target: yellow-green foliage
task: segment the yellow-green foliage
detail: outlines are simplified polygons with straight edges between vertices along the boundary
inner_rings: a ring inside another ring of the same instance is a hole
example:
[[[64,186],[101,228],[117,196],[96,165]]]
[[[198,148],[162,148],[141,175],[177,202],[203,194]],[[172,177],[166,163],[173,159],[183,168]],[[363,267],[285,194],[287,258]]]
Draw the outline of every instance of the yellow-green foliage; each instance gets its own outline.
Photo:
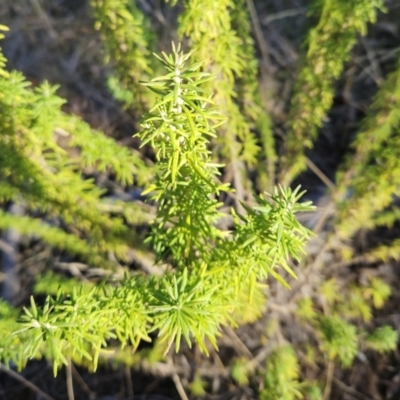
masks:
[[[265,387],[260,396],[260,400],[274,400],[278,399],[285,400],[292,400],[304,398],[303,397],[300,390],[301,386],[300,382],[298,380],[300,372],[300,369],[294,349],[290,346],[285,346],[277,349],[273,353],[267,360],[266,365],[267,372],[265,376]]]
[[[275,163],[277,159],[275,148],[275,142],[272,130],[271,122],[267,111],[263,105],[258,75],[259,64],[255,54],[255,44],[251,34],[251,25],[245,0],[237,1],[231,15],[233,28],[236,30],[240,43],[240,53],[245,60],[243,71],[236,84],[237,90],[237,98],[242,112],[246,118],[252,132],[258,132],[258,141],[261,146],[261,150],[258,155],[261,161],[257,170],[258,176],[258,181],[260,190],[266,188],[270,191],[275,181]],[[270,93],[264,93],[267,97]]]
[[[33,290],[35,294],[57,295],[57,292],[61,290],[63,293],[70,294],[73,292],[74,288],[79,287],[81,291],[87,293],[93,289],[94,283],[87,281],[83,282],[75,278],[67,278],[53,272],[49,271],[42,275],[36,277],[35,285]]]
[[[206,391],[205,390],[206,382],[203,381],[200,376],[196,375],[193,380],[189,385],[191,393],[194,395],[192,396],[203,396],[207,395]]]
[[[335,302],[341,299],[340,291],[339,286],[336,280],[334,279],[329,279],[322,283],[320,290],[320,293],[324,301],[328,306],[332,306]]]
[[[296,316],[300,318],[302,321],[306,321],[313,322],[316,318],[318,314],[317,313],[314,308],[314,305],[313,300],[307,297],[300,300],[298,304],[298,308],[296,312]]]
[[[259,148],[255,136],[251,131],[249,124],[236,101],[237,93],[235,86],[236,79],[242,77],[245,72],[249,74],[248,83],[255,79],[255,68],[249,69],[247,65],[253,54],[246,53],[248,47],[244,41],[249,36],[248,23],[244,22],[244,29],[239,35],[232,25],[232,13],[235,7],[244,8],[244,1],[234,2],[230,0],[225,0],[214,2],[207,0],[193,0],[184,2],[185,8],[179,19],[179,31],[181,35],[187,35],[190,39],[191,46],[196,49],[194,60],[204,62],[204,70],[216,77],[210,85],[215,93],[214,100],[219,107],[223,115],[227,118],[227,122],[219,130],[218,146],[222,148],[222,153],[232,171],[234,183],[239,199],[243,199],[243,179],[244,170],[241,166],[240,161],[245,161],[252,165],[256,163]],[[238,26],[238,31],[243,28]],[[254,103],[254,97],[250,100]]]
[[[221,117],[211,98],[211,93],[202,87],[211,77],[200,70],[201,63],[187,64],[190,54],[183,54],[178,47],[171,56],[164,53],[159,59],[168,73],[145,84],[160,97],[150,113],[144,116],[139,136],[143,143],[153,146],[158,164],[154,181],[145,191],[159,204],[150,239],[159,260],[170,265],[169,272],[159,277],[145,277],[139,274],[126,275],[124,280],[116,284],[103,283],[88,291],[74,287],[71,294],[64,294],[60,289],[55,297],[47,298],[43,307],[38,307],[32,297],[30,307],[21,318],[22,324],[16,336],[20,341],[18,350],[23,352],[25,360],[42,355],[52,359],[54,371],[71,356],[89,362],[95,367],[102,352],[110,339],[117,339],[123,347],[131,344],[135,349],[142,340],[150,340],[149,334],[156,330],[166,352],[174,344],[177,352],[183,338],[191,347],[193,339],[204,353],[208,354],[206,339],[216,348],[221,325],[234,322],[231,315],[235,307],[257,296],[258,283],[270,275],[287,285],[277,270],[280,265],[290,274],[295,275],[287,262],[289,257],[299,258],[310,233],[295,217],[296,212],[313,210],[309,203],[297,203],[302,194],[297,190],[276,188],[272,195],[256,196],[257,205],[252,208],[242,204],[248,214],[233,213],[234,229],[230,231],[219,229],[215,224],[222,215],[217,197],[220,193],[229,191],[229,185],[218,182],[220,165],[212,162],[208,145],[221,121]],[[109,220],[85,197],[96,190],[91,182],[88,190],[74,195],[87,209],[86,214],[78,214],[72,222],[81,229],[87,228],[100,241],[100,245],[117,247],[120,243],[111,234],[112,225],[108,227],[105,241],[101,229]],[[53,162],[51,172],[79,181],[73,170],[57,168],[59,164]],[[50,141],[53,152],[43,154],[38,150],[43,165],[49,155],[65,153]],[[13,346],[5,361],[18,357],[17,348]],[[45,240],[53,231],[36,226]],[[111,221],[125,234],[124,225],[117,217]],[[14,184],[11,167],[6,180]],[[244,288],[249,291],[249,297],[238,296]],[[70,204],[65,215],[73,214],[74,208]],[[89,219],[86,226],[79,218]],[[0,349],[7,344],[0,341]],[[96,230],[95,222],[101,226]],[[38,134],[36,142],[42,138]]]
[[[384,282],[377,278],[371,278],[366,286],[354,285],[339,289],[339,283],[334,279],[325,281],[319,291],[322,312],[310,298],[304,298],[300,301],[296,314],[303,323],[309,323],[314,329],[320,350],[331,360],[339,360],[344,367],[350,367],[358,350],[365,342],[366,346],[379,352],[394,350],[397,344],[397,332],[392,328],[388,326],[377,329],[373,334],[368,335],[362,330],[358,331],[357,327],[361,321],[365,323],[371,321],[373,308],[380,309],[391,295],[390,287]],[[364,341],[362,335],[367,336]]]
[[[245,358],[239,358],[241,359],[236,359],[232,366],[231,371],[231,377],[241,386],[243,386],[248,385],[249,381],[249,376],[252,371],[248,366],[249,364],[249,360]]]
[[[7,363],[11,360],[21,369],[24,364],[25,366],[26,360],[22,349],[20,346],[22,337],[20,338],[11,335],[11,332],[16,331],[21,327],[17,322],[19,312],[13,308],[5,301],[1,300],[0,303],[0,334],[1,340],[0,344],[1,358],[3,363]]]
[[[41,217],[46,216],[48,222],[28,216],[17,216],[1,211],[0,224],[1,229],[13,228],[23,234],[36,236],[56,247],[80,256],[93,264],[109,264],[106,255],[110,250],[122,258],[128,248],[131,235],[121,218],[112,218],[102,205],[101,197],[103,193],[92,181],[81,177],[81,172],[84,167],[94,167],[99,171],[114,170],[117,179],[123,183],[133,183],[133,174],[139,174],[143,184],[149,175],[147,168],[138,155],[126,148],[121,147],[113,140],[96,131],[91,130],[87,124],[75,117],[67,115],[60,110],[65,101],[55,94],[57,88],[45,82],[36,88],[31,90],[30,85],[18,71],[7,72],[1,68],[0,81],[0,180],[0,202],[11,201],[23,204],[27,211]],[[59,145],[59,137],[69,140],[68,145],[78,147],[75,156]],[[76,230],[74,234],[67,231],[69,226]],[[60,225],[67,227],[66,232]]]
[[[0,75],[7,75],[7,73],[4,69],[7,60],[6,59],[2,53],[1,48],[0,46]],[[6,26],[0,25],[0,39],[2,39],[4,38],[4,34],[1,33],[1,31],[8,31],[8,29]]]
[[[379,213],[374,220],[374,225],[377,226],[384,226],[390,228],[392,228],[395,222],[399,220],[400,220],[400,208],[398,207],[393,207],[393,208],[383,212]]]
[[[278,266],[295,278],[289,258],[301,260],[304,245],[311,233],[296,220],[295,213],[313,209],[308,202],[299,204],[300,190],[276,188],[271,195],[254,195],[254,208],[244,202],[252,193],[252,180],[244,176],[258,166],[257,183],[262,188],[274,186],[276,153],[271,124],[258,91],[258,63],[245,0],[184,0],[177,31],[195,51],[184,53],[173,45],[173,54],[157,57],[167,72],[149,81],[154,69],[151,62],[152,34],[148,22],[133,0],[91,0],[96,28],[101,31],[107,59],[113,59],[115,75],[108,81],[115,96],[139,112],[152,107],[143,117],[139,137],[144,145],[151,145],[158,166],[147,166],[138,154],[115,143],[80,120],[61,111],[64,100],[55,95],[57,88],[46,83],[32,90],[21,73],[5,71],[5,58],[0,54],[0,202],[23,203],[27,216],[16,216],[0,210],[0,230],[12,228],[26,235],[34,235],[52,246],[78,256],[92,264],[108,265],[110,252],[122,258],[136,239],[125,223],[149,223],[151,206],[105,201],[95,183],[80,176],[87,166],[101,172],[113,171],[121,185],[138,183],[153,202],[155,215],[147,241],[152,246],[157,262],[169,265],[163,276],[144,277],[138,273],[127,274],[121,282],[79,286],[76,281],[47,274],[36,283],[35,292],[50,294],[41,308],[33,301],[21,319],[20,329],[11,337],[17,312],[0,304],[1,327],[0,352],[3,362],[16,362],[20,368],[30,358],[44,356],[53,360],[54,371],[69,358],[95,367],[110,341],[116,339],[129,352],[117,351],[114,359],[131,366],[144,356],[149,362],[157,360],[172,346],[178,352],[183,338],[190,347],[194,341],[208,355],[207,341],[216,348],[221,325],[255,321],[261,314],[266,301],[262,281],[270,275],[288,288],[288,281],[278,273]],[[359,33],[365,34],[367,23],[375,21],[377,11],[383,8],[383,0],[323,0],[316,2],[317,25],[309,31],[303,68],[299,72],[289,113],[288,132],[282,160],[281,182],[288,184],[305,168],[305,149],[311,148],[333,100],[335,80],[339,78]],[[393,224],[400,214],[395,208],[379,213],[390,205],[400,183],[400,142],[398,128],[400,117],[400,68],[390,75],[380,90],[353,146],[355,156],[342,166],[334,198],[339,204],[335,228],[340,239],[349,239],[358,229]],[[371,321],[374,308],[381,308],[390,295],[390,287],[379,279],[371,279],[367,286],[353,285],[343,290],[334,278],[323,283],[313,299],[301,299],[296,316],[315,331],[314,340],[325,359],[350,366],[360,346],[384,352],[395,349],[398,334],[386,325],[367,335],[361,326]],[[261,400],[293,400],[306,395],[313,399],[321,397],[318,387],[308,382],[300,383],[300,367],[294,348],[287,346],[277,348],[267,360]],[[236,189],[236,210],[231,210],[232,229],[220,228],[222,199],[233,192],[229,184],[218,181],[222,168]],[[232,377],[240,384],[247,384],[253,370],[246,359],[238,359],[231,369]],[[366,254],[369,259],[400,258],[399,240],[388,246],[380,246]],[[143,339],[149,341],[152,332],[158,332],[158,343],[150,350],[131,355]],[[193,394],[205,392],[200,376],[192,385]]]
[[[26,216],[11,215],[0,210],[0,229],[4,230],[9,229],[13,229],[22,234],[28,236],[34,236],[39,238],[54,247],[60,249],[66,249],[72,254],[79,255],[93,264],[107,263],[103,258],[98,255],[99,248],[89,246],[87,241],[65,232],[61,229],[45,223],[40,219],[37,219]]]
[[[372,349],[380,353],[386,353],[392,351],[396,348],[399,337],[399,333],[391,327],[386,325],[377,329],[371,334],[366,338],[366,343],[367,347]]]
[[[371,300],[374,307],[378,309],[382,308],[385,303],[391,294],[391,289],[389,285],[380,279],[376,278],[370,278],[370,286],[364,290],[364,297],[369,300]]]
[[[282,166],[281,177],[283,184],[288,184],[302,171],[306,168],[304,149],[311,148],[324,119],[332,104],[335,91],[334,84],[341,74],[344,64],[349,58],[351,50],[357,39],[357,34],[366,34],[367,24],[376,20],[377,11],[383,8],[383,0],[318,0],[314,11],[320,15],[317,26],[310,30],[307,41],[307,52],[305,60],[296,82],[289,115],[289,128],[286,140],[284,156],[282,160]]]
[[[349,367],[352,363],[354,358],[357,353],[358,345],[356,327],[347,322],[343,319],[337,316],[329,316],[327,317],[321,317],[319,321],[319,330],[321,342],[321,350],[326,353],[331,360],[338,358],[344,367]]]
[[[250,323],[254,322],[260,318],[262,314],[265,310],[267,301],[265,292],[267,288],[262,284],[258,283],[253,287],[249,284],[245,287],[243,287],[238,296],[238,301],[240,305],[236,307],[233,314],[233,318],[237,324],[243,324]]]
[[[151,25],[132,0],[91,0],[91,6],[94,14],[95,22],[95,28],[100,30],[102,37],[107,60],[112,59],[115,63],[115,74],[109,81],[110,86],[116,96],[125,103],[129,105],[134,105],[136,109],[146,108],[148,100],[147,97],[148,93],[144,91],[139,82],[142,80],[146,80],[152,75],[152,59],[151,55],[152,49],[152,40]]]
[[[336,223],[336,230],[339,237],[344,238],[349,238],[358,230],[362,228],[372,228],[379,223],[377,213],[383,210],[391,204],[394,195],[399,194],[400,174],[400,136],[399,132],[400,110],[400,66],[396,71],[389,75],[386,82],[382,85],[354,143],[355,153],[338,176],[338,201],[343,200],[339,205],[339,210]],[[392,224],[396,218],[396,213],[391,214],[385,213],[385,224]]]
[[[392,241],[389,245],[382,245],[375,248],[370,251],[366,254],[367,259],[374,261],[375,260],[382,260],[386,262],[392,260],[396,260],[396,261],[400,260],[400,238]]]

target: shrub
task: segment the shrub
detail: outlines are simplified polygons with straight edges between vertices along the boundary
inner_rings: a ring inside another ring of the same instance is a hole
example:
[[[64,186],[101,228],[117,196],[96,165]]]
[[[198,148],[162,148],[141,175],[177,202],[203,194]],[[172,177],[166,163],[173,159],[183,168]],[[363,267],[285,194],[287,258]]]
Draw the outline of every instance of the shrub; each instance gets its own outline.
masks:
[[[157,48],[157,38],[148,19],[134,2],[122,0],[91,0],[95,25],[103,40],[106,61],[112,60],[114,71],[108,87],[130,112],[141,114],[140,131],[136,135],[154,158],[146,159],[143,151],[127,149],[79,119],[62,111],[64,100],[56,95],[57,87],[45,82],[33,89],[21,73],[6,70],[4,56],[0,53],[0,230],[13,230],[46,243],[50,247],[92,267],[100,267],[105,277],[102,283],[82,282],[48,273],[40,277],[35,284],[36,294],[46,294],[45,301],[33,296],[21,315],[5,301],[0,306],[2,320],[0,344],[2,362],[23,368],[29,358],[46,357],[53,361],[54,373],[69,360],[94,368],[116,342],[124,350],[114,352],[115,359],[130,366],[140,359],[162,359],[172,347],[179,352],[183,339],[190,348],[194,342],[207,356],[212,347],[217,348],[221,327],[256,321],[268,308],[265,279],[279,292],[273,280],[287,288],[297,274],[300,279],[286,305],[295,328],[304,329],[314,348],[280,342],[286,331],[270,318],[266,338],[274,344],[264,365],[256,365],[245,357],[235,359],[230,375],[242,386],[254,379],[259,383],[259,397],[265,399],[322,398],[320,386],[325,386],[323,398],[329,397],[335,365],[350,368],[358,352],[371,349],[383,354],[396,348],[398,333],[388,325],[376,327],[372,324],[375,310],[382,308],[391,294],[390,286],[377,276],[362,282],[341,282],[335,269],[322,268],[334,257],[341,266],[399,259],[399,240],[381,242],[358,255],[352,241],[360,232],[395,225],[400,215],[394,201],[400,190],[398,127],[400,95],[400,67],[396,67],[382,84],[354,139],[351,152],[338,168],[335,184],[329,181],[333,218],[320,218],[314,231],[324,228],[323,246],[317,255],[308,256],[303,248],[313,234],[296,217],[315,208],[302,200],[303,191],[288,188],[307,166],[312,166],[305,150],[312,149],[334,100],[335,86],[359,36],[384,8],[382,0],[319,1],[311,8],[316,24],[310,29],[290,105],[282,153],[279,159],[273,122],[268,112],[268,95],[259,90],[259,69],[246,1],[183,0],[177,23],[177,34],[193,51],[185,52],[173,44],[171,53],[150,57]],[[94,174],[111,172],[120,186],[134,185],[144,189],[139,202],[110,201],[93,179]],[[139,249],[154,263],[157,274],[126,268],[131,251]],[[302,370],[306,365],[327,367],[326,383],[303,379]],[[197,373],[191,386],[194,393],[204,394],[203,378]],[[145,242],[135,232],[145,224],[148,233]],[[138,349],[141,342],[154,340],[151,351]],[[17,204],[24,210],[20,216],[7,206]]]

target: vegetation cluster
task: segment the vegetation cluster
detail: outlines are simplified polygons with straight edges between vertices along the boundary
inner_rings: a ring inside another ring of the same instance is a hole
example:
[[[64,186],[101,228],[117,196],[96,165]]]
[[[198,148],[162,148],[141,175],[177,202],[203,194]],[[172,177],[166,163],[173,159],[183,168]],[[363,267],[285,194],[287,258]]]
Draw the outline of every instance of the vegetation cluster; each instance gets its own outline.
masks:
[[[2,365],[22,371],[31,360],[47,359],[55,375],[65,367],[68,381],[73,364],[94,371],[98,368],[140,368],[149,372],[166,365],[180,398],[209,398],[210,393],[227,391],[232,398],[243,389],[248,397],[267,400],[334,399],[344,395],[370,395],[369,388],[354,389],[351,381],[341,382],[342,372],[377,359],[388,359],[398,346],[398,326],[387,318],[377,318],[390,304],[400,258],[400,240],[395,238],[399,227],[400,149],[400,61],[393,63],[347,141],[346,153],[327,175],[313,161],[313,148],[327,152],[322,145],[340,80],[352,59],[352,51],[388,6],[381,0],[323,0],[308,2],[309,24],[283,119],[271,105],[278,94],[268,82],[274,75],[254,1],[236,0],[187,0],[167,2],[158,8],[145,2],[129,0],[91,0],[88,5],[94,28],[100,33],[105,65],[111,65],[106,84],[120,111],[135,121],[134,146],[127,146],[67,110],[66,100],[57,94],[60,87],[45,81],[32,85],[23,73],[7,67],[7,60],[0,48],[0,224],[3,277],[0,310],[0,358]],[[229,341],[236,351],[224,367],[225,389],[220,390],[204,368],[191,367],[191,376],[179,373],[178,355],[183,354],[195,363],[207,363],[207,356],[220,361],[217,350]],[[45,263],[37,275],[35,266],[19,272],[15,257],[23,258],[21,247],[36,248],[46,249]],[[327,200],[325,206],[301,189],[317,177]],[[256,345],[249,345],[236,334],[257,327]],[[160,32],[165,15],[170,15],[172,28],[166,41]],[[27,277],[29,296],[20,296],[23,273]],[[0,25],[3,40],[9,28]],[[73,399],[73,390],[68,386],[68,399]]]

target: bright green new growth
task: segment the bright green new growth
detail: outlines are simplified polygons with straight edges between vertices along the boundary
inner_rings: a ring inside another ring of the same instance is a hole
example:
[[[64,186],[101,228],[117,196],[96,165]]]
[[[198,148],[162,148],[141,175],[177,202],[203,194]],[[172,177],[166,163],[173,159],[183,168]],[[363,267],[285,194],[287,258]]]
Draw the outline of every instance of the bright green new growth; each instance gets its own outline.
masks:
[[[159,209],[150,238],[159,260],[170,252],[172,265],[195,276],[200,275],[207,293],[213,293],[214,307],[212,311],[222,321],[227,319],[232,303],[246,284],[250,283],[250,291],[254,290],[255,282],[270,274],[285,283],[275,271],[275,265],[280,264],[288,271],[292,272],[284,260],[291,255],[298,257],[309,233],[293,216],[295,212],[310,209],[309,204],[295,204],[301,194],[288,190],[276,191],[272,197],[274,207],[262,197],[258,199],[260,206],[250,209],[244,205],[248,213],[247,217],[235,215],[235,231],[231,233],[219,230],[216,225],[222,215],[218,209],[221,205],[215,197],[229,190],[229,186],[220,184],[217,180],[219,165],[211,162],[207,138],[215,136],[214,129],[221,124],[222,117],[213,105],[210,93],[199,86],[211,80],[209,75],[199,71],[201,63],[184,66],[191,54],[180,53],[178,48],[171,57],[164,54],[161,60],[169,73],[148,83],[148,87],[160,96],[157,104],[143,120],[143,132],[139,134],[144,143],[152,143],[159,161],[159,171],[156,177],[156,183],[148,188],[145,192],[153,192],[152,198],[159,202]],[[180,327],[175,325],[178,318],[170,309],[161,330],[168,328],[172,335],[176,330],[180,336]],[[217,335],[211,319],[207,330],[214,329],[210,339]],[[233,282],[232,286],[219,287],[219,282]],[[178,301],[179,295],[174,288],[174,301]],[[182,329],[182,334],[188,338],[189,331]]]
[[[48,297],[43,308],[39,308],[32,298],[30,307],[21,318],[22,326],[14,335],[4,335],[1,344],[4,362],[18,361],[20,366],[28,359],[42,355],[53,359],[54,371],[70,357],[74,360],[87,359],[96,367],[99,357],[107,346],[108,339],[117,339],[124,346],[130,344],[135,348],[141,340],[150,340],[149,334],[156,330],[167,351],[175,341],[175,349],[179,350],[182,335],[190,347],[193,337],[203,352],[208,353],[206,338],[216,348],[220,325],[233,322],[231,314],[235,307],[241,308],[239,293],[246,287],[252,293],[258,281],[271,275],[285,283],[275,269],[280,265],[293,275],[286,259],[292,256],[298,258],[310,233],[294,217],[295,212],[313,209],[308,203],[297,203],[301,193],[287,189],[276,189],[268,201],[262,195],[257,198],[259,205],[252,209],[244,205],[247,217],[234,213],[235,227],[233,232],[219,230],[217,220],[222,215],[218,210],[220,204],[215,198],[219,193],[229,190],[227,185],[220,184],[217,179],[219,166],[210,162],[207,138],[214,136],[214,128],[221,123],[221,116],[212,104],[210,93],[200,87],[210,76],[198,70],[202,64],[185,65],[190,55],[181,53],[178,47],[170,57],[165,54],[160,59],[168,71],[167,75],[154,79],[146,85],[158,94],[159,100],[150,113],[144,117],[142,125],[144,129],[139,135],[144,142],[154,146],[159,164],[154,183],[147,190],[160,205],[150,239],[160,260],[170,263],[170,271],[161,277],[128,276],[116,285],[106,283],[88,290],[75,290],[70,294],[63,294],[60,290],[55,298]]]
[[[313,143],[328,111],[332,105],[334,94],[334,84],[341,74],[344,64],[349,58],[351,49],[356,42],[357,34],[365,35],[367,24],[376,20],[377,11],[384,9],[382,0],[326,0],[317,2],[317,7],[320,11],[321,15],[317,26],[310,30],[307,43],[308,47],[305,63],[297,79],[289,117],[289,126],[282,163],[281,182],[286,185],[292,181],[301,172],[306,168],[305,149],[313,147]]]
[[[287,190],[276,191],[272,197],[275,207],[261,196],[257,198],[259,206],[252,209],[243,204],[248,216],[234,215],[236,228],[233,234],[216,229],[215,224],[222,215],[217,209],[222,205],[214,198],[229,190],[228,185],[218,183],[217,178],[219,165],[212,163],[207,145],[207,138],[215,136],[214,130],[223,119],[214,106],[208,91],[198,87],[211,79],[207,73],[197,71],[201,66],[200,62],[187,67],[183,66],[190,55],[175,52],[173,56],[164,55],[162,61],[169,73],[146,84],[161,97],[150,114],[145,116],[144,131],[139,134],[144,143],[151,143],[159,160],[160,171],[156,177],[156,183],[145,191],[154,193],[152,198],[159,202],[160,206],[151,237],[152,242],[159,259],[167,250],[172,253],[174,266],[183,267],[201,264],[202,259],[208,263],[221,262],[221,251],[239,256],[242,247],[258,260],[260,265],[238,266],[239,271],[244,270],[247,276],[266,277],[268,273],[275,275],[274,265],[280,263],[291,273],[285,261],[290,255],[298,258],[305,239],[309,233],[292,215],[296,212],[308,209],[310,204],[295,204],[301,194]],[[231,257],[236,264],[235,257]]]
[[[302,382],[299,381],[301,368],[297,358],[295,350],[289,345],[277,347],[268,358],[266,362],[266,373],[264,379],[264,387],[260,394],[260,400],[292,400],[301,399],[320,400],[322,397],[321,391],[316,383],[306,380]]]
[[[179,32],[181,36],[188,36],[194,49],[193,60],[202,62],[204,70],[216,78],[207,87],[215,92],[214,100],[219,106],[220,112],[227,118],[227,122],[219,128],[216,148],[226,161],[236,192],[236,208],[240,207],[240,201],[245,200],[246,174],[243,162],[251,166],[255,166],[260,149],[258,141],[252,131],[256,126],[262,130],[263,140],[271,146],[265,150],[269,156],[273,157],[274,151],[273,141],[269,125],[262,117],[262,113],[254,115],[261,108],[254,96],[257,90],[254,86],[257,76],[257,69],[254,64],[254,49],[248,45],[251,40],[245,1],[236,2],[229,0],[214,2],[206,0],[197,0],[193,1],[185,1],[185,8],[179,19]],[[236,27],[232,26],[240,15],[244,17],[242,25]],[[244,96],[240,99],[238,95],[243,91]],[[249,111],[252,105],[255,105],[254,111]]]
[[[151,237],[156,253],[160,259],[168,248],[172,251],[175,263],[181,266],[190,265],[194,262],[198,251],[207,252],[211,250],[211,240],[216,234],[213,224],[221,214],[217,210],[222,204],[214,199],[223,191],[228,191],[228,185],[219,184],[216,180],[219,165],[211,163],[210,152],[207,148],[208,141],[207,137],[215,137],[215,119],[219,125],[223,119],[216,109],[208,107],[212,102],[209,94],[200,86],[211,79],[208,74],[198,72],[200,63],[185,67],[185,63],[190,55],[174,52],[173,56],[164,55],[162,62],[169,73],[146,84],[152,90],[160,96],[159,101],[149,114],[145,116],[145,122],[141,125],[144,129],[139,135],[144,144],[149,143],[155,148],[160,172],[156,176],[156,183],[149,187],[145,192],[155,192],[152,197],[160,206]]]

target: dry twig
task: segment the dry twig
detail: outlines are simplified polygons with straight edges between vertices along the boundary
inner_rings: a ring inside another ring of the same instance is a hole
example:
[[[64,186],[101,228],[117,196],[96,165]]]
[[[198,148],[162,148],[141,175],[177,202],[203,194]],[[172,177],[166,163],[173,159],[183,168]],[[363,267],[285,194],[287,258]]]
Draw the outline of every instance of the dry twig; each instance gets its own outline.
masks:
[[[20,382],[25,386],[36,393],[40,395],[46,400],[55,400],[54,398],[50,396],[46,393],[41,390],[41,389],[18,373],[12,370],[7,368],[4,364],[0,363],[0,370],[12,377],[14,379]]]

